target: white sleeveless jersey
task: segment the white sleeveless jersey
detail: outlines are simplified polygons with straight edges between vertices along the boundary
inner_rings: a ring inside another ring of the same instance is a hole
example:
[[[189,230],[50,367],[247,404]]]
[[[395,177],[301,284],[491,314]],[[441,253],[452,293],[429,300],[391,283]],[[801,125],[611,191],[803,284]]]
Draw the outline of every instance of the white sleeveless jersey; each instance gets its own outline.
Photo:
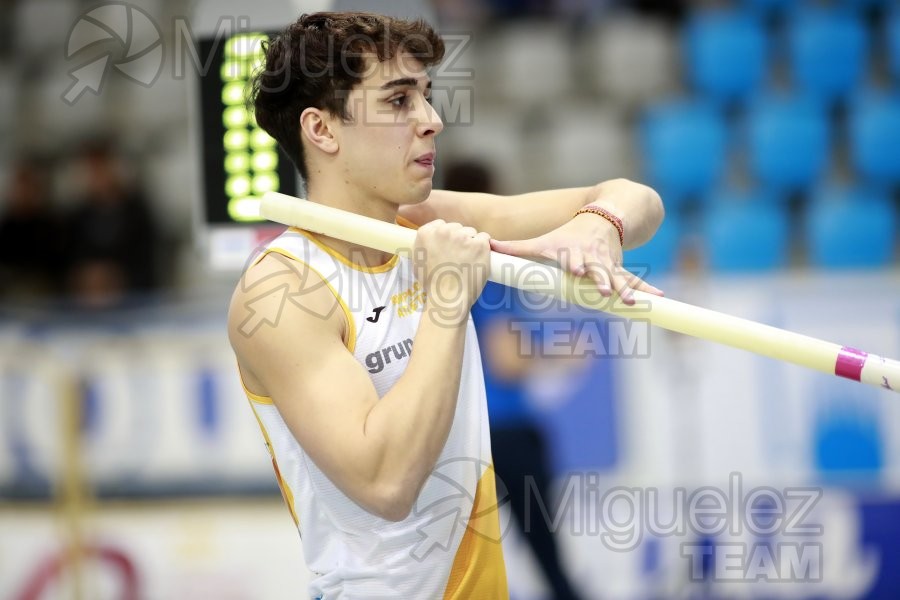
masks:
[[[337,599],[412,598],[508,598],[500,537],[498,509],[491,457],[485,391],[475,330],[470,317],[467,330],[456,414],[446,443],[408,518],[399,522],[386,521],[360,507],[336,487],[303,450],[289,430],[271,399],[246,391],[266,441],[282,493],[300,533],[307,565],[314,575],[309,588],[310,598]],[[270,243],[263,254],[275,252],[290,258],[305,286],[327,285],[335,295],[348,321],[347,348],[367,372],[381,398],[404,372],[412,351],[427,351],[413,346],[425,299],[408,258],[397,256],[378,268],[364,268],[354,264],[307,233],[292,227]]]

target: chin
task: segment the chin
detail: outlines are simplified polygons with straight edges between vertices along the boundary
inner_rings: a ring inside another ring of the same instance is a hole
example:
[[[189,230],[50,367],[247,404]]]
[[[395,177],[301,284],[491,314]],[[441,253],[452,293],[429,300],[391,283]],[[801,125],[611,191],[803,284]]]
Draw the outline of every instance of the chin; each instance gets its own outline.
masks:
[[[426,185],[421,184],[414,186],[399,204],[404,205],[418,204],[423,202],[429,198],[433,188],[433,183],[429,180]]]

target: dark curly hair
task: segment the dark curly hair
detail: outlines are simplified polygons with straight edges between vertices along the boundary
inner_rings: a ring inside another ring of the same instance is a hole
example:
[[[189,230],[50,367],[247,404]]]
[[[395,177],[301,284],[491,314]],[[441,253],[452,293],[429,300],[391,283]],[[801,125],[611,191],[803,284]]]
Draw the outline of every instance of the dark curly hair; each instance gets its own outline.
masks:
[[[257,123],[278,142],[295,164],[304,180],[308,177],[300,131],[300,114],[308,107],[320,108],[344,119],[349,119],[346,103],[350,90],[363,80],[368,65],[366,55],[375,55],[379,61],[390,60],[400,52],[408,52],[426,67],[439,63],[445,52],[443,41],[430,25],[421,20],[410,21],[364,12],[321,13],[305,14],[264,45],[265,66],[252,77],[249,100],[253,106]]]

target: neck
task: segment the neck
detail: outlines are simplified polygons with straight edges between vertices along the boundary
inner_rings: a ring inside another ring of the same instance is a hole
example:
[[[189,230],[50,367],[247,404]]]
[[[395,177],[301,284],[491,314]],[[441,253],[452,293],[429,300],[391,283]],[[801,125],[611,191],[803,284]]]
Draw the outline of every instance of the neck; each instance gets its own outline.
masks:
[[[345,187],[339,188],[320,184],[307,186],[307,199],[324,205],[390,223],[395,222],[399,210],[399,206],[377,197],[355,190],[350,190]],[[316,238],[341,254],[351,261],[364,267],[376,267],[387,263],[393,255],[388,253],[358,245],[332,237],[316,234]]]

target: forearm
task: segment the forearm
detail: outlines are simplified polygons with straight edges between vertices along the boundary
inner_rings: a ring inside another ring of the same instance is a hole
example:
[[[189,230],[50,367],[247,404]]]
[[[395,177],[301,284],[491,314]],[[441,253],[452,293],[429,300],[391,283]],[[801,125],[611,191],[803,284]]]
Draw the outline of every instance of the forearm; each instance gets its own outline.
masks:
[[[596,204],[610,211],[622,220],[625,232],[624,247],[629,248],[642,244],[651,238],[662,221],[664,214],[661,198],[652,188],[626,179],[612,179],[589,187],[537,192],[504,198],[489,209],[488,230],[495,239],[526,239],[542,235],[559,227],[569,221],[577,210],[588,204]]]
[[[388,393],[376,403],[366,417],[364,427],[365,435],[376,450],[374,454],[376,465],[374,469],[375,479],[400,506],[410,507],[425,480],[433,468],[447,440],[456,409],[466,331],[466,319],[456,324],[441,323],[425,311],[416,335],[409,363],[404,373]]]

